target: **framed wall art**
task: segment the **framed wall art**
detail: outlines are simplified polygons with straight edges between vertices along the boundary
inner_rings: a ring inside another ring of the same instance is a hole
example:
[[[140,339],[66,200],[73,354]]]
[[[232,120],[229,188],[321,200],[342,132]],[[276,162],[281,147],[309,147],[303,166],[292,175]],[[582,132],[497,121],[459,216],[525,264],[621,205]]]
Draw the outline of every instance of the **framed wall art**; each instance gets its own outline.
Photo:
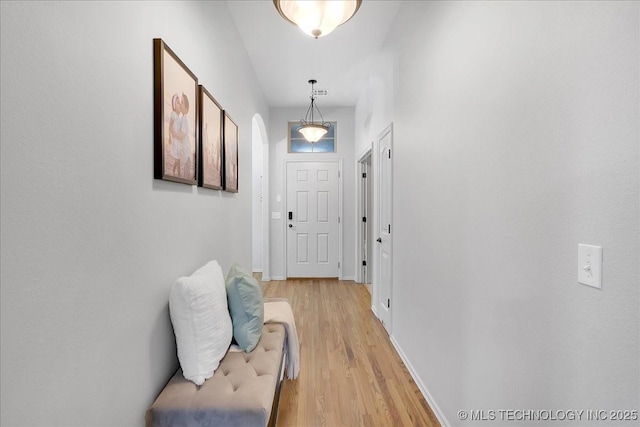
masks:
[[[199,176],[198,185],[205,188],[214,189],[223,189],[223,165],[222,161],[223,157],[223,142],[222,122],[223,112],[222,108],[208,91],[201,84],[199,87],[199,127],[200,133]]]
[[[238,180],[239,176],[238,171],[238,128],[236,124],[225,111],[224,114],[224,123],[223,127],[224,143],[224,191],[238,193]]]
[[[198,79],[168,46],[160,39],[154,39],[154,174],[154,178],[184,183],[193,185],[197,184],[198,172],[198,154],[199,136],[197,130],[198,104]]]

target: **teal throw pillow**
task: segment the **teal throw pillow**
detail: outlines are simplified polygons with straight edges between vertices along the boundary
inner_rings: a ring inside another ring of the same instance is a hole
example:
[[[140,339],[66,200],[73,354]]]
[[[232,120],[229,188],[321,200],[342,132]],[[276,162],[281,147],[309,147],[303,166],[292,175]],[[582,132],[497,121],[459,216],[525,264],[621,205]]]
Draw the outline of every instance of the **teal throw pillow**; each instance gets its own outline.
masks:
[[[264,322],[264,302],[262,292],[260,286],[252,274],[244,269],[236,263],[230,269],[226,279],[226,288],[228,304],[233,326],[233,336],[239,347],[246,352],[250,352],[256,347],[261,335]]]

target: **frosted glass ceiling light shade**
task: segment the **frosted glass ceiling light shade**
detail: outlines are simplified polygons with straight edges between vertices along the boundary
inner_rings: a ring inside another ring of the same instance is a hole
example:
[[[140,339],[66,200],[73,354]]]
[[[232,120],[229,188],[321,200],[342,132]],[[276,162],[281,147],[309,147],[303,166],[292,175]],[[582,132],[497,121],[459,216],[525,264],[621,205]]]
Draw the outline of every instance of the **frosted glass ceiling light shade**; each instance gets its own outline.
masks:
[[[329,123],[325,122],[318,108],[315,104],[315,97],[313,89],[313,85],[318,82],[312,79],[307,82],[312,85],[311,94],[311,103],[304,118],[300,121],[302,125],[299,131],[304,137],[305,139],[313,144],[323,137],[329,131]],[[320,122],[314,122],[314,108],[320,116],[321,120]]]
[[[324,36],[328,34],[338,26],[349,20],[357,11],[361,4],[361,0],[273,0],[275,6],[278,11],[285,19],[301,28],[306,33],[316,38]]]
[[[316,142],[324,136],[328,132],[328,128],[324,126],[320,125],[306,125],[299,130],[302,134],[306,140],[312,143]]]

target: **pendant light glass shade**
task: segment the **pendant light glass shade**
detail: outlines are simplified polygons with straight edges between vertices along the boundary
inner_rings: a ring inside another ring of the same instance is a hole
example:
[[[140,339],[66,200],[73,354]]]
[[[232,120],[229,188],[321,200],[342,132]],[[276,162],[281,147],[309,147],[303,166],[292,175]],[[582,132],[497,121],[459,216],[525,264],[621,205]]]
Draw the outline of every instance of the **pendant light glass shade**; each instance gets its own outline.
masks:
[[[316,142],[322,138],[328,131],[328,126],[325,126],[317,124],[315,125],[307,125],[302,127],[299,131],[304,137],[308,141],[312,143]]]
[[[307,82],[312,85],[311,94],[311,103],[304,118],[300,121],[302,125],[299,131],[304,137],[305,139],[313,144],[323,137],[329,131],[329,124],[325,122],[319,110],[315,104],[315,97],[313,89],[313,85],[318,82],[312,79]],[[318,122],[314,122],[314,110],[318,112],[322,121]]]
[[[316,38],[327,35],[337,27],[350,19],[356,12],[360,6],[362,0],[273,0],[274,4],[278,11],[285,19],[298,26],[304,32]]]

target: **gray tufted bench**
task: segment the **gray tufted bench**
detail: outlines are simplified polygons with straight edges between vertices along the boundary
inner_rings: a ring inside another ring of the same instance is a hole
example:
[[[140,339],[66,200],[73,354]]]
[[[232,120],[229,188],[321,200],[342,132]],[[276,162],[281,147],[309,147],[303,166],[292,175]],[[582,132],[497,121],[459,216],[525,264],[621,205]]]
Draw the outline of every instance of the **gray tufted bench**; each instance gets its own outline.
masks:
[[[284,373],[285,359],[284,344],[286,331],[281,323],[268,323],[263,326],[262,336],[256,348],[250,353],[239,351],[228,351],[212,377],[199,387],[184,378],[179,368],[147,412],[145,424],[149,427],[260,426],[275,425],[276,421],[280,388]]]

